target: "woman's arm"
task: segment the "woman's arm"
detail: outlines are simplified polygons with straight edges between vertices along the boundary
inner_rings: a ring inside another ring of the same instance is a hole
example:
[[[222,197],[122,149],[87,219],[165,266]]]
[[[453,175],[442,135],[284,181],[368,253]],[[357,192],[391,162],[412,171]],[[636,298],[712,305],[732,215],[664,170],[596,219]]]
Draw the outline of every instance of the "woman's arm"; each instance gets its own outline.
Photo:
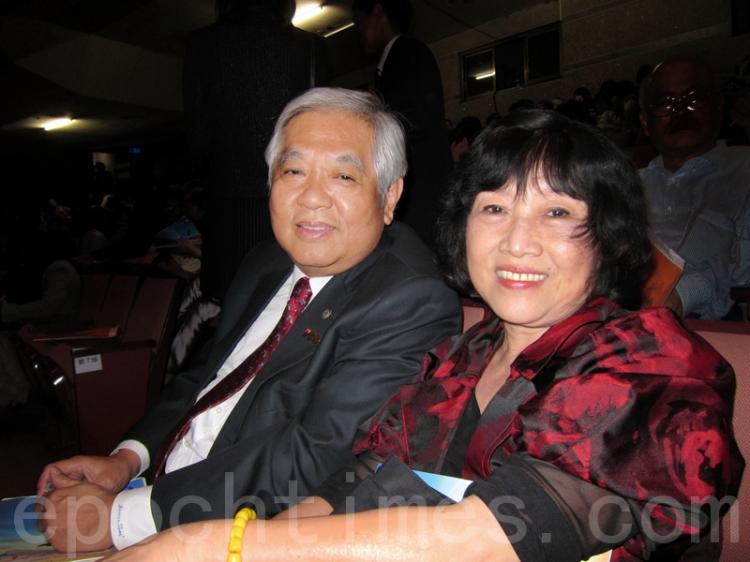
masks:
[[[477,561],[514,561],[518,560],[507,538],[489,510],[481,500],[472,496],[457,504],[437,507],[399,507],[374,510],[354,514],[284,520],[254,521],[249,523],[245,532],[242,559],[246,561],[285,562],[292,560],[303,560],[332,562],[396,560],[400,562],[448,561],[453,562],[458,559]],[[218,520],[179,526],[159,534],[154,539],[132,547],[106,559],[110,562],[225,562],[227,555],[227,547],[231,520]]]
[[[275,520],[302,519],[303,518],[327,516],[333,512],[333,508],[330,503],[321,497],[316,496],[306,498],[288,509],[281,512],[274,517]]]

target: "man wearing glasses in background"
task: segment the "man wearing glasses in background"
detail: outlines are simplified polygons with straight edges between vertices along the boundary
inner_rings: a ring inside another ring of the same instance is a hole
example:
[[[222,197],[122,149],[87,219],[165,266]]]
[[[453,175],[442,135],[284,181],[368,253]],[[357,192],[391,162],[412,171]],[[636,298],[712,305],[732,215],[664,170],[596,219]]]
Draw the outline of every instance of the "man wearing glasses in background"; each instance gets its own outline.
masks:
[[[651,225],[654,235],[685,260],[685,268],[667,304],[681,315],[720,320],[729,313],[734,304],[730,296],[731,286],[750,284],[750,147],[740,146],[728,147],[718,139],[722,114],[722,99],[715,74],[705,61],[692,57],[681,56],[667,59],[656,67],[641,89],[641,123],[660,155],[640,171],[649,204]]]

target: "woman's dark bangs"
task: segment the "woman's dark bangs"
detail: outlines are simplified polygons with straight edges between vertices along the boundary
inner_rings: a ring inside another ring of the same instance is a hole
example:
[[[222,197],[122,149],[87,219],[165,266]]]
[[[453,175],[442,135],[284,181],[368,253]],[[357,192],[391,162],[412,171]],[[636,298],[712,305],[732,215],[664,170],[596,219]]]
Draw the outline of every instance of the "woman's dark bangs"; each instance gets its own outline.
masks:
[[[589,204],[589,190],[581,183],[585,181],[576,164],[574,141],[578,135],[568,130],[553,131],[537,129],[533,130],[517,128],[496,129],[476,154],[471,175],[472,199],[481,191],[497,191],[512,181],[517,187],[517,195],[522,195],[530,183],[534,183],[537,177],[541,176],[555,193],[566,195]]]
[[[513,177],[513,171],[519,159],[520,150],[515,150],[517,144],[508,132],[500,130],[493,137],[486,148],[478,152],[471,181],[473,195],[485,191],[495,191],[508,183]]]
[[[528,153],[526,168],[528,177],[535,179],[541,175],[552,191],[587,203],[586,190],[581,184],[581,178],[577,177],[573,156],[574,148],[570,137],[571,131],[538,131],[540,135],[535,144]]]

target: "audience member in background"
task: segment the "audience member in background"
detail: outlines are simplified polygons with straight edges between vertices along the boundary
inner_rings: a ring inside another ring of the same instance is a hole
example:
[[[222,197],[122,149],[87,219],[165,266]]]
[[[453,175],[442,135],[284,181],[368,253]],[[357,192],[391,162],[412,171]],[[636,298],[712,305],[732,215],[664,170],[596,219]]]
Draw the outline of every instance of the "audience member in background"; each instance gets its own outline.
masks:
[[[175,223],[157,233],[154,247],[167,259],[155,259],[154,263],[175,272],[174,265],[179,267],[178,274],[185,280],[187,284],[182,296],[177,322],[177,328],[170,347],[170,354],[164,383],[171,381],[176,374],[185,367],[193,354],[199,351],[215,328],[215,321],[221,309],[218,299],[204,296],[201,291],[199,273],[202,266],[202,219],[205,214],[202,188],[191,188],[184,197],[183,216]]]
[[[113,192],[113,188],[114,180],[112,175],[106,168],[104,162],[96,162],[93,167],[92,172],[91,182],[88,188],[84,202],[84,206],[102,206],[105,197]]]
[[[596,121],[596,114],[593,97],[589,89],[583,86],[580,86],[573,91],[573,101],[577,102],[583,106],[583,112],[587,117],[584,122],[591,125],[595,125]]]
[[[684,272],[667,304],[681,315],[720,320],[733,306],[729,287],[750,283],[750,147],[729,147],[717,140],[721,121],[721,97],[715,74],[706,62],[694,57],[676,56],[658,65],[642,86],[641,123],[660,155],[640,172],[650,206],[651,224],[654,234],[686,261]]]
[[[637,132],[641,129],[639,121],[639,109],[638,90],[634,82],[630,80],[621,80],[617,82],[617,95],[622,108],[622,119],[623,137],[620,146],[628,146],[632,144],[636,138]]]
[[[545,98],[536,103],[537,108],[549,111],[554,110],[556,107],[554,101],[547,98]]]
[[[188,368],[193,360],[198,360],[202,351],[215,330],[218,317],[221,311],[220,303],[216,300],[211,298],[204,298],[200,291],[200,278],[195,276],[184,289],[179,309],[175,334],[170,345],[170,352],[165,375],[165,386],[180,372]]]
[[[47,233],[36,230],[19,233],[9,240],[9,271],[0,294],[0,408],[14,403],[25,403],[30,386],[20,364],[11,338],[14,331],[23,324],[54,324],[61,328],[77,311],[81,290],[81,279],[70,260],[73,253],[73,244],[65,228],[56,229],[53,221]]]
[[[81,221],[83,229],[80,244],[79,254],[82,256],[92,256],[106,249],[110,243],[110,238],[108,234],[111,233],[113,216],[110,210],[98,206],[94,206],[85,209],[83,212],[83,217]]]
[[[405,181],[404,195],[397,211],[397,218],[412,226],[427,244],[434,245],[433,241],[438,202],[452,166],[445,120],[443,88],[439,68],[433,54],[425,44],[407,35],[412,19],[412,8],[410,0],[353,0],[353,20],[365,52],[379,57],[375,80],[375,89],[389,108],[403,117],[407,135],[409,171]]]
[[[497,112],[491,112],[487,117],[485,121],[485,126],[489,126],[499,122],[502,118],[501,114]]]
[[[81,279],[70,260],[73,254],[73,242],[65,229],[58,229],[52,224],[46,233],[36,230],[19,235],[15,241],[9,241],[9,248],[14,252],[10,260],[13,265],[6,281],[10,285],[5,295],[0,298],[0,324],[4,327],[17,327],[26,323],[59,323],[73,315],[77,310],[81,288]]]
[[[113,544],[120,548],[139,541],[165,527],[196,520],[231,516],[241,498],[251,494],[264,504],[267,516],[286,508],[352,460],[351,448],[358,426],[370,418],[397,387],[413,377],[426,350],[461,327],[458,298],[440,280],[431,253],[408,226],[391,223],[407,169],[403,127],[374,95],[342,89],[316,88],[293,100],[282,112],[266,153],[269,170],[271,219],[276,241],[256,248],[243,263],[229,291],[205,362],[177,375],[160,400],[110,457],[76,457],[47,466],[40,478],[39,489],[53,504],[44,517],[50,543],[58,549],[93,550]],[[152,486],[120,492],[130,479],[150,467],[156,479]],[[84,498],[101,501],[106,513],[76,509]]]
[[[537,104],[531,99],[527,98],[523,98],[516,101],[510,105],[508,109],[508,113],[510,113],[521,110],[533,109],[537,108]]]
[[[583,102],[580,101],[576,98],[564,101],[556,110],[558,112],[573,120],[592,125],[594,125],[595,121],[587,110]]]
[[[601,129],[605,129],[617,123],[619,112],[617,106],[617,85],[615,80],[611,79],[607,79],[602,82],[594,98],[594,105],[597,116],[597,128]]]
[[[184,196],[181,208],[181,216],[174,222],[156,233],[153,248],[160,254],[176,265],[183,276],[188,280],[199,274],[201,268],[202,246],[202,222],[205,215],[204,202],[204,194],[202,188],[191,188]],[[157,257],[153,262],[159,264],[165,263]]]
[[[627,81],[617,82],[613,80],[604,80],[595,98],[595,106],[597,113],[596,126],[620,147],[628,146],[635,132],[629,128],[625,115],[625,98],[635,90],[629,87]]]
[[[202,251],[201,289],[204,296],[221,301],[245,254],[258,243],[272,238],[263,151],[271,136],[274,122],[288,101],[312,86],[324,84],[326,71],[324,45],[319,37],[295,28],[290,24],[294,9],[294,0],[216,0],[218,21],[189,35],[184,66],[183,93],[189,143],[199,165],[206,194],[206,212]]]
[[[451,153],[454,164],[458,162],[461,155],[467,152],[477,135],[481,132],[482,128],[481,122],[477,117],[471,116],[464,116],[455,128],[450,132],[451,148]]]

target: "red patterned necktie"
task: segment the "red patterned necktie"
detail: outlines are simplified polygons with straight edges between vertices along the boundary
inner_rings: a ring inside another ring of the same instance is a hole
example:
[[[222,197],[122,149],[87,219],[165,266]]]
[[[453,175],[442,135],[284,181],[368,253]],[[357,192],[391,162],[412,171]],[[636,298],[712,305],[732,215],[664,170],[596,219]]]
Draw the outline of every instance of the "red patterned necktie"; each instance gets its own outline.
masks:
[[[176,426],[166,441],[167,445],[163,451],[154,474],[156,479],[162,474],[165,467],[167,458],[174,447],[187,433],[190,428],[193,419],[210,408],[220,403],[230,397],[252,379],[266,363],[271,355],[291,329],[310,300],[312,294],[308,277],[302,277],[296,283],[281,317],[271,333],[263,343],[238,366],[196,402]]]

